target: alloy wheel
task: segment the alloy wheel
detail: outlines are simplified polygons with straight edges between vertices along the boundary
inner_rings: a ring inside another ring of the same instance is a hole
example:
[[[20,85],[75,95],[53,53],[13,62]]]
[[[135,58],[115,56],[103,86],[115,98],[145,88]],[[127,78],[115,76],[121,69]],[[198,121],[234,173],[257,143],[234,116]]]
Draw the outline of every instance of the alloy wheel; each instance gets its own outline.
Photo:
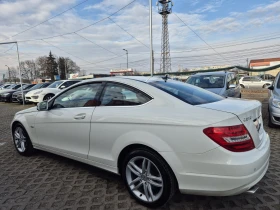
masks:
[[[26,148],[26,135],[25,137],[24,132],[22,128],[21,127],[17,127],[14,131],[14,139],[16,147],[19,152],[25,152]]]
[[[159,170],[155,164],[152,161],[145,157],[139,156],[133,158],[127,163],[126,170],[126,179],[129,187],[135,196],[139,198],[141,200],[148,203],[157,201],[161,196],[163,192],[164,185],[162,176]]]

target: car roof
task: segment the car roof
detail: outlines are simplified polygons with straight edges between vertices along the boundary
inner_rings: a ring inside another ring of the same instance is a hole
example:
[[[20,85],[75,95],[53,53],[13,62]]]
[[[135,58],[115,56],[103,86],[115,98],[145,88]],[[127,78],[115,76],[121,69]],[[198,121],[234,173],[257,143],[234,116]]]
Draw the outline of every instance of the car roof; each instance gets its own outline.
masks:
[[[83,83],[87,83],[93,81],[115,81],[120,80],[118,81],[125,80],[133,80],[141,82],[145,82],[145,83],[152,80],[154,81],[155,80],[161,80],[161,77],[157,77],[143,76],[114,76],[112,77],[106,77],[96,78],[84,80],[80,81]]]

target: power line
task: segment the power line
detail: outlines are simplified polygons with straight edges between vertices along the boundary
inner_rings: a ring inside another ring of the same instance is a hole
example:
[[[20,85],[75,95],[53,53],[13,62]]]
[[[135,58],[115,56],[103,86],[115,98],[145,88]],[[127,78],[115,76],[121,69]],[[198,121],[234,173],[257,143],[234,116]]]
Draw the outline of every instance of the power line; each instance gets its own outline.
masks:
[[[116,14],[130,5],[136,1],[138,0],[134,0],[132,1],[128,4],[116,11],[110,15],[95,22],[91,24],[79,29],[75,31],[70,32],[61,34],[48,37],[46,37],[35,39],[23,40],[19,40],[16,42],[24,42],[39,41],[43,39],[46,40],[46,39],[50,39],[58,37],[64,37],[62,36],[73,34],[85,29],[91,26],[98,24],[98,23],[103,21],[107,19],[108,19]]]
[[[86,40],[99,47],[113,54],[118,56],[120,54],[117,54],[99,45],[94,42],[79,34],[75,32],[73,33],[80,37]]]
[[[80,3],[73,6],[74,7],[69,8],[66,10],[60,13],[53,16],[52,17],[41,22],[26,29],[10,37],[14,37],[16,36],[32,29],[42,24],[47,22],[52,19],[61,15],[75,8],[88,1],[90,0],[84,0],[84,1]],[[10,38],[8,38],[6,39],[2,41],[4,41],[8,39]]]
[[[3,52],[0,53],[4,54],[8,52],[8,51],[12,50],[15,45],[14,43],[9,49]]]
[[[198,34],[188,25],[178,16],[177,17],[176,13],[173,13],[183,24],[189,28],[189,30],[190,30],[198,37],[208,46],[214,51],[221,57],[226,60],[228,59],[224,58],[224,56],[223,56],[210,45],[200,36],[198,35],[200,34]]]
[[[92,63],[88,61],[83,59],[84,58],[81,58],[70,53],[52,44],[42,39],[42,41],[60,50],[70,55],[79,59],[88,63]]]
[[[110,20],[121,29],[128,34],[133,38],[143,45],[144,46],[148,48],[149,50],[150,47],[145,44],[130,33],[118,24],[112,19],[109,17],[108,19]]]

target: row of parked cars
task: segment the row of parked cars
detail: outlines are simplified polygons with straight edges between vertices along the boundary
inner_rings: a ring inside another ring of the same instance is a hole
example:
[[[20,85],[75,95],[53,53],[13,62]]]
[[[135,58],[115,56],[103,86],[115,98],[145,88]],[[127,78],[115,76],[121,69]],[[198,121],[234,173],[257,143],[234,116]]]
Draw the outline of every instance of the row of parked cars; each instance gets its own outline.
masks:
[[[274,127],[280,124],[280,73],[272,80],[265,80],[260,77],[253,76],[249,76],[241,77],[239,80],[238,77],[235,73],[231,72],[210,72],[206,73],[199,73],[191,76],[187,79],[186,83],[194,85],[200,87],[209,91],[215,93],[224,97],[232,97],[241,98],[241,88],[268,88],[270,91],[269,108],[268,106],[269,118],[269,127]]]
[[[59,80],[61,81],[52,82],[48,82],[37,84],[22,84],[22,91],[21,89],[21,85],[19,84],[4,84],[0,86],[0,101],[3,102],[14,102],[23,103],[23,99],[27,103],[33,103],[37,104],[39,102],[48,100],[63,89],[68,87],[78,82],[80,82],[80,80]]]

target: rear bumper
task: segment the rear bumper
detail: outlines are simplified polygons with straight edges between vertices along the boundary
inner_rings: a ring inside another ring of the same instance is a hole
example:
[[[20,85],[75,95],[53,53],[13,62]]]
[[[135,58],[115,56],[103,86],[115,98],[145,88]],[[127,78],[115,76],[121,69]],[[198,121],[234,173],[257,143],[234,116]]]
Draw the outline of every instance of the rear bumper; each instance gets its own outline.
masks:
[[[227,196],[239,194],[246,191],[259,182],[263,177],[268,169],[270,154],[270,138],[266,133],[266,137],[258,148],[247,152],[236,153],[230,152],[220,147],[217,148],[205,153],[200,154],[170,153],[160,153],[167,161],[173,170],[178,181],[180,191],[185,194],[192,194],[214,196]]]

